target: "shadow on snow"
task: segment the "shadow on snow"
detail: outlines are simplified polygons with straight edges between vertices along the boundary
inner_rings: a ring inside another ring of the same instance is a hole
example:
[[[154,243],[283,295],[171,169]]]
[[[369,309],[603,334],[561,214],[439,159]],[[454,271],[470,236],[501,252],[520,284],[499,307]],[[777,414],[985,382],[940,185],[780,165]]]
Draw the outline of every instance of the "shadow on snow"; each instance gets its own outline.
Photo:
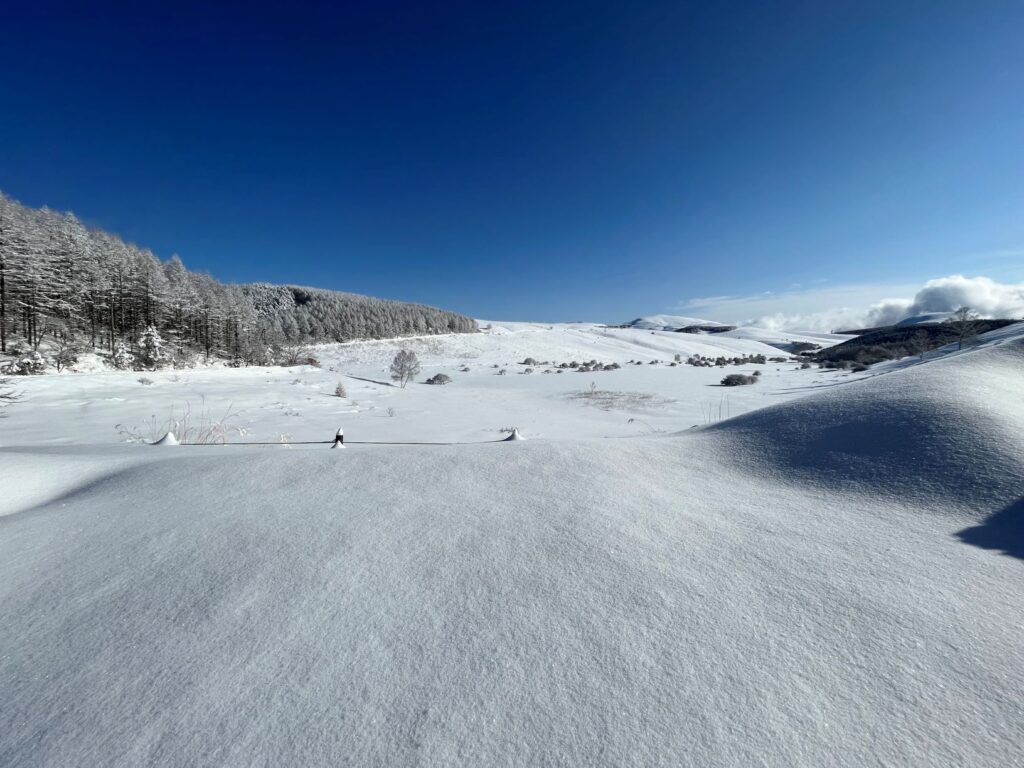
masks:
[[[986,549],[997,550],[1004,554],[1020,559],[1024,559],[1024,497],[988,518],[979,525],[970,527],[958,532],[956,536],[963,542]]]

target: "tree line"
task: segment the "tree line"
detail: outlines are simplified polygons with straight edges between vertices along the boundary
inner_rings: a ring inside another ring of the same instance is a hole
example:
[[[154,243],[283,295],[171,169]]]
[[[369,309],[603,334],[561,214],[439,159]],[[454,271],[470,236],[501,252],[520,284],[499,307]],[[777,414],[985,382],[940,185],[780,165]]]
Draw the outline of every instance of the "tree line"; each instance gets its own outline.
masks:
[[[31,351],[38,359],[41,351],[67,362],[74,350],[133,355],[147,333],[157,332],[171,362],[197,357],[226,359],[236,364],[270,364],[277,361],[281,347],[292,344],[476,331],[476,322],[467,317],[431,307],[324,290],[288,286],[223,284],[206,273],[189,271],[176,254],[165,262],[152,253],[105,231],[85,226],[74,214],[24,206],[0,192],[0,353],[16,355]]]

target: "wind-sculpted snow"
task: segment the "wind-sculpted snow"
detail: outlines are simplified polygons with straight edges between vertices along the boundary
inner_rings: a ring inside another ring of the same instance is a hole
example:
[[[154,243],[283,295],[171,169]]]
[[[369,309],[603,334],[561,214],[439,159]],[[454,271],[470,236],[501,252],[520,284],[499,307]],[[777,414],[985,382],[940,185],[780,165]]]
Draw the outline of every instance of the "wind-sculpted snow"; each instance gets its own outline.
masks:
[[[1008,473],[1021,460],[1020,335],[1005,330],[982,346],[859,381],[830,373],[819,392],[700,431],[625,439],[542,439],[483,445],[314,447],[22,445],[0,449],[4,485],[47,490],[8,500],[0,531],[0,765],[209,766],[353,765],[1006,766],[1024,762],[1024,603],[1021,599],[1021,488]],[[633,382],[684,382],[704,372],[644,366]],[[442,431],[451,413],[438,399],[416,401]],[[37,429],[58,409],[33,389]],[[604,411],[557,399],[581,424]],[[422,387],[427,398],[456,397],[460,378],[447,387]],[[563,377],[493,376],[486,381],[554,381]],[[484,397],[484,389],[466,389],[459,402]]]
[[[844,488],[930,498],[943,506],[955,506],[967,500],[983,500],[986,504],[1024,494],[1024,401],[1020,397],[1024,350],[1021,325],[1013,332],[997,331],[983,337],[975,347],[953,355],[954,344],[935,359],[882,372],[858,381],[823,386],[818,393],[774,407],[757,410],[711,428],[713,435],[730,443],[732,452],[754,466],[766,466],[797,481],[833,484]]]

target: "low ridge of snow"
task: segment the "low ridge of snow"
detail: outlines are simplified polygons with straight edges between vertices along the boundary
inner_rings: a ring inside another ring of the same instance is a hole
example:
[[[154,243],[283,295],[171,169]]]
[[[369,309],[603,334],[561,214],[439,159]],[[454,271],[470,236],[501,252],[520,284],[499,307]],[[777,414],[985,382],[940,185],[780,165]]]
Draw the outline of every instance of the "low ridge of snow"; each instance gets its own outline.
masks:
[[[304,447],[188,447],[163,452],[144,445],[88,444],[90,418],[136,407],[122,374],[35,378],[9,420],[14,436],[0,452],[5,486],[39,490],[5,502],[0,557],[0,763],[12,765],[553,765],[1002,766],[1024,762],[1024,645],[1020,643],[1024,408],[1020,396],[1024,326],[999,329],[965,350],[878,369],[865,376],[765,367],[758,409],[703,429],[629,439],[599,439],[586,425],[606,412],[564,397],[589,382],[620,394],[696,397],[722,371],[649,365],[590,375],[493,375],[490,362],[523,354],[561,357],[590,348],[623,355],[709,343],[764,350],[759,341],[628,330],[502,325],[470,339],[415,341],[427,367],[461,358],[474,367],[447,387],[392,387],[370,382],[397,341],[323,347],[324,363],[351,366],[355,401],[397,404],[396,416],[365,410],[353,423],[376,435],[428,428],[441,438],[472,433],[461,417],[501,422],[509,400],[564,422],[560,438],[480,445]],[[234,392],[257,434],[277,427],[280,411],[262,408],[255,388],[328,421],[354,406],[324,389],[339,374],[303,368],[286,373],[297,383],[265,382],[270,370],[154,374],[155,385],[133,389],[147,398]],[[686,427],[682,411],[660,423]],[[55,423],[69,442],[47,440]]]
[[[625,324],[635,328],[650,330],[668,330],[673,331],[677,329],[695,325],[714,326],[724,325],[723,323],[692,317],[661,314],[641,317]]]
[[[931,312],[917,315],[903,319],[895,325],[902,327],[915,325],[940,323],[952,318],[953,312]]]
[[[806,342],[815,344],[821,347],[829,347],[855,337],[848,335],[831,333],[807,331],[779,331],[753,326],[744,326],[715,335],[724,337],[754,341],[779,349],[788,350],[794,342]]]

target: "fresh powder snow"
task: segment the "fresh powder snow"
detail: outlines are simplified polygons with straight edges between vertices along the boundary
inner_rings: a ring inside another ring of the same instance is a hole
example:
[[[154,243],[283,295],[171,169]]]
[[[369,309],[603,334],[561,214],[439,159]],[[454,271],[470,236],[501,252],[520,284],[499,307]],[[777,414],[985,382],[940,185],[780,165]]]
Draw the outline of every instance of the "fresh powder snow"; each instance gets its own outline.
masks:
[[[779,355],[769,339],[568,325],[493,323],[483,333],[317,347],[322,367],[167,370],[139,375],[113,372],[24,378],[25,397],[0,424],[0,611],[0,765],[339,765],[1004,766],[1024,762],[1024,667],[1021,517],[1024,513],[1024,325],[1000,329],[957,351],[952,348],[857,374],[801,368],[794,362],[703,368],[672,364],[675,355]],[[389,359],[402,347],[416,351],[423,371],[404,391],[387,378]],[[173,433],[276,445],[149,445]],[[617,370],[544,374],[560,362],[620,363]],[[762,371],[756,386],[718,387],[723,374]],[[474,443],[461,445],[362,445],[359,441]],[[444,388],[421,385],[436,372],[453,377]],[[342,426],[347,450],[327,450]]]

